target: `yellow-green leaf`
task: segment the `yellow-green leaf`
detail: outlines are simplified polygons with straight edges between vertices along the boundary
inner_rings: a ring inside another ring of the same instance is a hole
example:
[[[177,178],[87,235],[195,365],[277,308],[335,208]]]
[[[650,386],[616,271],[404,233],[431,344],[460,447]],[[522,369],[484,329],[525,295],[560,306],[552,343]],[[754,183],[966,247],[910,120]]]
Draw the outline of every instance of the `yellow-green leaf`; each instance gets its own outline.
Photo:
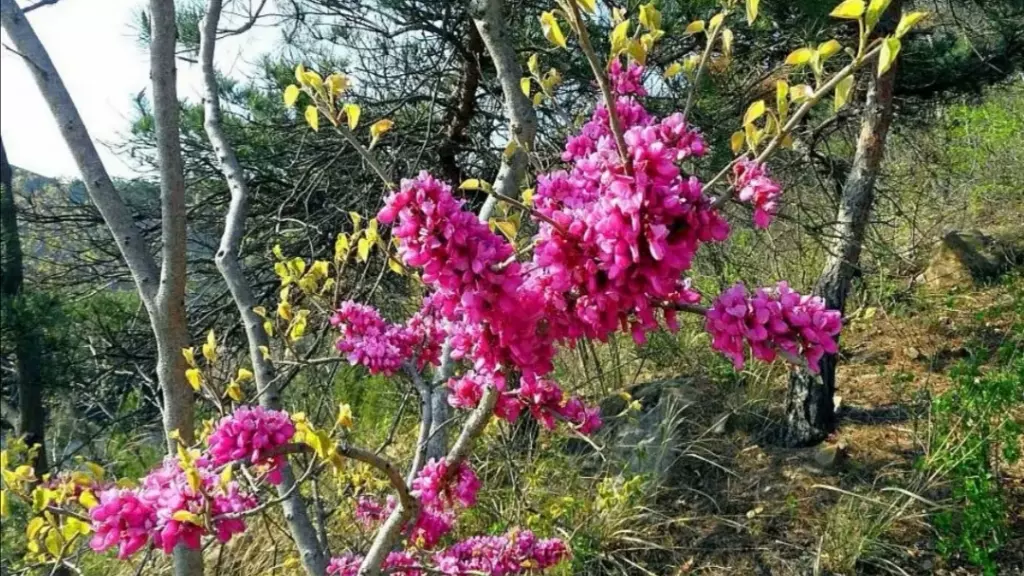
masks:
[[[540,21],[542,28],[542,32],[546,39],[557,46],[563,48],[567,48],[566,39],[553,12],[548,11],[541,14]]]
[[[296,316],[295,320],[292,325],[289,336],[293,342],[301,339],[305,332],[308,322],[308,318],[309,310],[300,310]]]
[[[339,426],[346,429],[352,429],[354,422],[353,413],[350,405],[346,403],[340,403],[336,423]]]
[[[295,73],[295,79],[299,84],[303,84],[305,81],[305,77],[306,71],[303,65],[301,63],[296,66]]]
[[[843,48],[837,40],[833,39],[819,45],[817,51],[822,62],[839,52]]]
[[[814,50],[807,48],[802,48],[795,50],[788,55],[785,61],[786,65],[797,66],[805,65],[810,62],[814,55]]]
[[[727,28],[722,31],[721,40],[722,50],[723,54],[727,57],[731,56],[734,37],[733,30]]]
[[[531,79],[528,77],[523,77],[520,81],[520,88],[524,95],[528,96],[530,95]]]
[[[537,53],[532,53],[528,60],[528,69],[532,75],[539,75],[539,57]]]
[[[273,255],[279,260],[283,260],[284,258],[283,252],[281,247],[279,244],[275,244],[272,250]]]
[[[467,179],[460,184],[459,188],[465,190],[483,190],[489,192],[492,190],[491,184],[486,181],[478,179]]]
[[[316,106],[310,105],[305,109],[304,117],[307,123],[314,131],[318,131],[319,127],[319,115]]]
[[[582,9],[587,12],[592,14],[596,12],[596,0],[577,0],[577,2]]]
[[[193,346],[188,348],[183,348],[182,351],[183,356],[185,359],[187,364],[192,367],[196,367],[195,359],[194,350]]]
[[[354,232],[357,232],[361,230],[361,228],[363,217],[356,212],[350,210],[349,215],[353,223]]]
[[[522,192],[521,196],[523,203],[528,206],[532,206],[535,192],[534,188],[527,188]]]
[[[270,360],[271,356],[270,351],[268,346],[259,346],[259,349],[264,360]]]
[[[624,52],[629,46],[629,36],[630,20],[625,20],[614,27],[610,35],[611,52],[613,56]]]
[[[834,109],[838,111],[844,107],[848,103],[851,92],[854,85],[854,79],[853,75],[849,75],[841,80],[836,86]]]
[[[780,120],[784,122],[788,116],[789,106],[789,85],[785,80],[781,79],[776,82],[776,102]]]
[[[800,103],[810,98],[813,94],[813,90],[809,85],[801,84],[790,88],[790,98],[792,102]]]
[[[709,22],[709,26],[711,30],[715,30],[719,28],[724,20],[725,15],[723,12],[719,12],[712,17]]]
[[[272,337],[274,334],[274,323],[270,320],[266,320],[263,324],[264,330],[269,337]],[[269,358],[269,351],[267,351],[264,356],[265,358]]]
[[[277,311],[279,317],[287,321],[290,321],[292,317],[292,311],[290,303],[286,301],[283,301],[279,303]]]
[[[61,530],[64,540],[70,542],[80,535],[84,536],[90,533],[91,529],[89,524],[73,517],[68,517],[65,521],[64,525]]]
[[[78,500],[81,505],[88,510],[90,510],[99,504],[98,500],[92,492],[88,490],[84,490],[79,496]]]
[[[903,15],[899,23],[895,34],[897,38],[901,38],[914,26],[921,20],[926,17],[928,13],[919,11],[915,11]]]
[[[267,311],[265,307],[263,306],[256,306],[252,309],[255,314],[256,314],[261,317],[266,317]]]
[[[0,518],[6,518],[10,513],[9,509],[8,498],[7,490],[0,490]]]
[[[899,38],[893,37],[889,37],[884,40],[880,51],[878,69],[878,76],[881,76],[888,72],[894,63],[901,49],[901,42]]]
[[[699,33],[705,30],[705,20],[698,20],[690,23],[684,30],[684,34],[691,35]]]
[[[354,130],[357,128],[361,113],[361,109],[359,105],[351,103],[346,103],[343,107],[343,111],[346,117],[347,123],[350,130]]]
[[[329,75],[325,82],[331,96],[335,97],[340,95],[347,91],[350,85],[350,80],[346,75],[339,73],[335,73],[330,75]]]
[[[55,530],[49,530],[44,538],[44,545],[47,551],[55,558],[61,555],[61,547],[60,534]]]
[[[730,145],[732,150],[734,154],[738,154],[742,150],[745,139],[745,135],[743,131],[738,131],[733,133],[730,139]]]
[[[240,385],[237,381],[231,381],[226,388],[225,392],[225,396],[227,396],[236,402],[241,403],[244,399],[244,395]]]
[[[656,8],[653,3],[648,3],[640,6],[639,15],[639,22],[650,31],[661,31],[662,19],[661,13]]]
[[[323,80],[317,72],[313,71],[306,71],[303,77],[303,83],[313,88],[314,90],[321,91],[324,85]]]
[[[517,140],[511,139],[507,144],[503,152],[503,157],[507,159],[511,159],[516,153],[519,149],[519,145]]]
[[[199,516],[187,510],[178,510],[172,514],[172,520],[185,523],[189,523],[197,526],[202,525],[202,521]]]
[[[376,122],[370,127],[371,143],[371,148],[377,142],[382,135],[392,129],[394,125],[393,121],[389,119],[381,119]]]
[[[217,342],[215,332],[211,329],[208,333],[206,340],[202,348],[202,352],[205,358],[210,362],[216,362],[217,358]]]
[[[239,368],[238,373],[236,379],[240,382],[246,382],[254,380],[254,375],[252,371],[244,368]]]
[[[405,270],[403,266],[400,261],[393,257],[388,257],[388,265],[391,270],[395,273],[399,275],[405,275]]]
[[[185,371],[185,376],[188,382],[194,391],[198,391],[201,386],[201,373],[199,369],[195,368],[191,368]]]
[[[743,123],[745,125],[751,124],[758,120],[760,117],[764,115],[766,108],[764,100],[758,100],[749,106],[744,116]]]
[[[844,19],[858,19],[864,14],[866,6],[863,0],[845,0],[834,9],[830,14],[832,17]]]
[[[29,521],[26,528],[26,538],[33,541],[39,534],[46,523],[46,520],[40,516],[36,516]]]
[[[366,232],[366,236],[367,240],[371,243],[376,243],[379,238],[379,223],[376,217],[370,219]]]
[[[866,12],[865,21],[867,27],[867,31],[871,31],[881,18],[881,16],[889,5],[892,0],[871,0]]]
[[[758,16],[759,0],[746,0],[746,13],[748,25],[752,25]]]
[[[491,222],[509,241],[514,241],[517,234],[517,227],[513,222],[506,220],[500,220],[492,219]]]
[[[300,90],[298,86],[291,84],[284,90],[283,99],[285,106],[289,108],[293,106],[297,100],[300,94]]]
[[[668,66],[664,73],[665,78],[671,79],[676,76],[683,71],[683,66],[678,62],[674,62]]]
[[[360,262],[365,262],[368,260],[370,251],[372,244],[368,239],[364,237],[359,240],[357,247],[357,255]]]
[[[222,488],[227,488],[231,482],[233,478],[233,464],[229,463],[222,471],[219,477],[220,484]]]

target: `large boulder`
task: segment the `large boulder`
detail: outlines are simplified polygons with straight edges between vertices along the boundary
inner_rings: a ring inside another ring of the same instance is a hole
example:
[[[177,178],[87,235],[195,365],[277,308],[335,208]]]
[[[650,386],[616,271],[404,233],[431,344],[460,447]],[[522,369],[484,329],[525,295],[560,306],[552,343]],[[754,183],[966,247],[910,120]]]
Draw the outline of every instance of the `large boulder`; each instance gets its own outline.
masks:
[[[946,233],[924,272],[919,279],[928,287],[943,290],[976,282],[990,281],[1019,266],[1024,265],[1024,227],[1008,227],[999,229],[985,230],[950,231]]]

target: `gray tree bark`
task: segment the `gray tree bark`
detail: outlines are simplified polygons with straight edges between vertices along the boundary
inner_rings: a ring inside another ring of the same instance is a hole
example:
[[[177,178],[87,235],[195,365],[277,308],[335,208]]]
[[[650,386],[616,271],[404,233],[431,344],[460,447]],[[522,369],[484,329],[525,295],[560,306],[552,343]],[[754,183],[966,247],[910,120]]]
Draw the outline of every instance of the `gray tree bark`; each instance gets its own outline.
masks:
[[[239,313],[244,327],[260,405],[273,410],[280,410],[282,406],[279,387],[275,381],[275,369],[270,360],[264,357],[261,347],[269,350],[270,342],[259,315],[253,311],[257,303],[250,286],[246,280],[239,256],[247,216],[248,188],[244,173],[231,144],[223,130],[220,102],[214,62],[217,31],[223,4],[222,0],[209,0],[205,16],[200,25],[200,58],[204,83],[204,127],[230,191],[231,198],[219,247],[215,257],[216,265],[228,287]],[[329,561],[324,554],[300,491],[294,488],[296,479],[289,463],[282,470],[282,481],[277,488],[286,520],[306,571],[312,576],[324,576]]]
[[[162,234],[162,259],[159,267],[143,240],[127,208],[114,187],[79,114],[51,59],[15,0],[0,0],[0,22],[20,55],[26,60],[35,80],[55,119],[81,173],[91,199],[101,214],[130,270],[154,331],[158,351],[157,374],[163,396],[163,421],[170,452],[174,454],[176,446],[169,432],[177,431],[185,442],[190,444],[194,441],[193,394],[184,377],[185,365],[181,351],[188,343],[184,301],[185,288],[186,228],[185,194],[179,137],[175,55],[176,29],[173,1],[150,0],[150,17],[152,31],[151,54],[151,75],[161,181]],[[201,552],[176,549],[175,554],[175,573],[180,576],[202,574]]]
[[[514,198],[519,196],[518,188],[525,175],[528,164],[528,154],[534,144],[537,122],[533,105],[521,89],[519,83],[523,73],[505,23],[502,2],[498,0],[472,0],[469,4],[473,23],[491,57],[504,97],[504,105],[510,128],[510,137],[518,140],[519,146],[515,154],[509,159],[504,158],[493,186],[494,190],[503,195]],[[427,454],[428,458],[442,458],[447,450],[448,436],[444,428],[450,417],[445,384],[452,374],[452,366],[449,347],[446,343],[442,353],[442,361],[434,380],[430,399],[432,418]],[[479,217],[484,223],[489,219],[496,203],[496,197],[489,194],[480,210]]]
[[[861,129],[851,169],[844,184],[829,247],[829,256],[813,293],[823,298],[829,308],[843,311],[854,279],[860,271],[860,258],[866,230],[875,198],[875,184],[881,167],[886,139],[893,117],[893,93],[896,69],[895,64],[884,76],[878,77],[874,67],[870,67],[870,82],[861,119]],[[805,446],[820,442],[835,430],[836,421],[833,397],[836,389],[837,355],[826,355],[821,359],[820,374],[816,375],[803,368],[794,371],[790,374],[786,408],[786,426],[783,441],[790,446]],[[890,6],[879,28],[893,30],[901,12],[901,0],[896,0]]]
[[[24,268],[13,186],[13,173],[7,158],[5,149],[0,139],[0,298],[2,302],[2,312],[7,318],[14,342],[15,367],[18,395],[18,413],[16,433],[23,438],[29,446],[38,445],[39,449],[35,458],[29,464],[33,466],[36,477],[40,478],[49,471],[45,439],[45,411],[42,394],[41,360],[42,338],[36,323],[26,316],[24,310],[15,310],[23,293]]]

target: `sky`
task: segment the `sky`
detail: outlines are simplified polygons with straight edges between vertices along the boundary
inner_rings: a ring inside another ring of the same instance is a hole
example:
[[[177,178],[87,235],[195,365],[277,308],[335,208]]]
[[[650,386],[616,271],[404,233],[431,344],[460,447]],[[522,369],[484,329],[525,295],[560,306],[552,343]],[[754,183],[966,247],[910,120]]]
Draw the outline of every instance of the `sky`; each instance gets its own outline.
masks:
[[[118,158],[108,147],[129,129],[134,96],[144,89],[149,91],[148,52],[138,41],[135,24],[138,11],[145,6],[144,0],[60,0],[56,5],[43,7],[29,13],[27,17],[52,59],[80,113],[109,173],[116,177],[129,177],[138,174],[130,163]],[[50,177],[78,178],[79,172],[54,120],[33,79],[27,64],[16,54],[4,48],[0,57],[0,131],[10,164]],[[228,38],[218,42],[216,64],[221,72],[235,76],[244,75],[260,55],[273,48],[278,34],[272,29],[255,27],[242,37]],[[179,97],[198,102],[201,86],[200,65],[179,61]],[[3,33],[3,45],[10,46],[10,39]],[[30,4],[30,0],[18,0],[21,6]]]

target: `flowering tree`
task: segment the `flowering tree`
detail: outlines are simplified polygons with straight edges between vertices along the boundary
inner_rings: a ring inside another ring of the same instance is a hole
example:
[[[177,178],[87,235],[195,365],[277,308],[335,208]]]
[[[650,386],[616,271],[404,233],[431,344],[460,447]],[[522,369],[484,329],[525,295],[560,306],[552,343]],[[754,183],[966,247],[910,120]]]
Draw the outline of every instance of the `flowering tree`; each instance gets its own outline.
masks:
[[[27,527],[34,561],[59,564],[88,534],[91,549],[127,558],[147,547],[164,551],[201,548],[204,537],[226,542],[246,529],[246,520],[280,502],[305,515],[294,495],[315,467],[341,469],[346,459],[361,462],[385,477],[392,494],[384,499],[358,498],[355,518],[377,531],[370,548],[319,562],[301,520],[290,525],[310,574],[514,574],[542,572],[570,556],[567,543],[521,530],[448,542],[461,510],[474,506],[482,486],[469,460],[475,440],[493,417],[512,422],[527,412],[546,428],[590,435],[602,426],[598,409],[563,391],[551,375],[558,349],[628,331],[639,344],[654,330],[676,330],[679,312],[703,315],[713,346],[741,368],[748,355],[767,362],[779,357],[814,372],[824,354],[835,352],[842,317],[818,298],[798,294],[784,282],[765,288],[732,287],[704,306],[688,275],[698,249],[730,235],[722,209],[730,201],[752,206],[756,228],[767,228],[778,211],[782,191],[764,164],[817,104],[833,93],[836,110],[852,97],[854,71],[873,63],[882,74],[894,63],[901,37],[922,15],[908,14],[893,36],[869,42],[868,35],[889,2],[846,0],[832,14],[859,23],[859,43],[844,66],[830,65],[843,48],[837,41],[795,50],[787,60],[795,79],[809,69],[810,84],[778,82],[775,106],[753,102],[732,141],[737,157],[706,182],[693,173],[694,160],[707,154],[707,144],[687,117],[712,52],[729,57],[733,35],[726,22],[739,7],[731,0],[710,20],[693,22],[686,31],[707,36],[704,52],[666,68],[664,76],[687,75],[690,88],[683,110],[658,118],[644,107],[647,52],[665,34],[654,4],[641,5],[636,21],[621,11],[599,13],[593,0],[566,0],[539,18],[546,39],[566,50],[572,35],[592,68],[599,93],[591,118],[566,140],[559,169],[526,177],[534,126],[528,95],[537,86],[532,105],[542,105],[557,87],[558,71],[541,74],[538,56],[528,58],[526,78],[503,36],[500,3],[493,0],[476,5],[477,27],[502,80],[512,130],[502,170],[494,184],[473,178],[457,186],[489,195],[481,214],[470,213],[454,187],[425,171],[396,184],[371,151],[394,123],[383,118],[369,126],[369,145],[358,136],[361,108],[345,99],[349,78],[337,73],[326,77],[300,66],[284,95],[286,105],[304,104],[303,117],[314,131],[329,126],[357,151],[387,190],[384,206],[373,219],[353,214],[353,230],[338,234],[333,261],[307,261],[275,251],[281,290],[275,311],[256,305],[238,278],[237,237],[227,229],[217,260],[246,324],[254,370],[225,366],[212,331],[200,352],[185,348],[186,379],[222,416],[191,443],[192,431],[178,435],[176,453],[138,481],[109,482],[94,465],[37,483],[29,468],[3,466],[5,511],[8,493],[27,501],[38,514]],[[421,395],[421,431],[408,462],[401,463],[351,442],[352,410],[343,403],[331,428],[281,408],[271,373],[277,349],[297,357],[295,343],[328,324],[337,334],[336,349],[344,360],[373,374],[405,378]],[[387,319],[373,307],[341,297],[347,264],[366,260],[380,251],[392,272],[417,276],[425,294],[415,313],[401,322]],[[426,450],[436,429],[431,412],[432,383],[445,387],[449,406],[470,412],[447,454],[430,458]],[[233,196],[229,224],[244,218],[244,179],[216,124],[220,115],[208,68],[207,129],[222,158]],[[591,44],[587,18],[612,18],[611,55],[602,62]],[[290,470],[288,456],[302,452],[314,456],[309,470],[296,478]],[[212,2],[204,30],[212,39],[220,3]],[[255,380],[260,407],[245,404],[245,389]],[[748,22],[757,18],[758,1],[746,0]],[[520,240],[524,218],[536,232]],[[276,485],[276,499],[265,493]]]

